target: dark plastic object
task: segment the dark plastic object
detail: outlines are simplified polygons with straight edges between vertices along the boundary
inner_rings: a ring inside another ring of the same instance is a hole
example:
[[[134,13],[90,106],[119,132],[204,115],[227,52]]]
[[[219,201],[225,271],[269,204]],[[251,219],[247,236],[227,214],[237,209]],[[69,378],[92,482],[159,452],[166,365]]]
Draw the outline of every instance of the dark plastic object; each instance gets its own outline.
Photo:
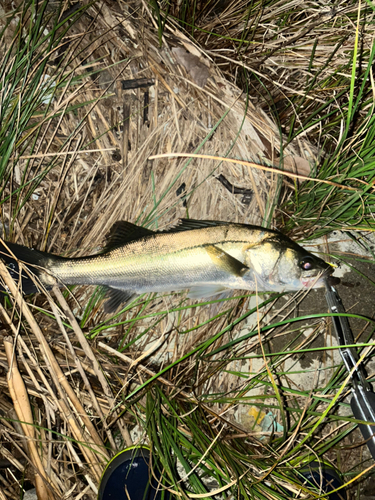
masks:
[[[329,494],[326,498],[329,500],[346,500],[347,498],[344,488],[343,488],[337,492],[329,493],[343,485],[343,483],[337,470],[325,462],[321,462],[313,461],[299,470],[299,473],[306,478],[305,486],[318,489],[322,494]]]
[[[347,347],[356,343],[347,317],[343,316],[333,316],[332,319],[338,343],[340,347],[340,353],[346,368],[348,372],[352,373],[352,391],[353,397],[351,401],[351,407],[355,418],[364,422],[359,424],[360,431],[374,460],[375,460],[375,394],[366,377],[366,372],[364,371],[363,364],[359,362],[359,356],[357,350],[353,347]],[[325,284],[326,288],[326,298],[329,308],[332,313],[344,313],[345,311],[336,289],[326,280]]]
[[[350,402],[354,417],[359,420],[366,422],[358,424],[360,430],[370,452],[375,461],[375,393],[371,391],[367,391],[361,385],[355,385],[352,389],[353,397]]]
[[[108,464],[103,474],[100,485],[98,495],[98,500],[139,500],[172,500],[171,494],[164,490],[158,489],[158,484],[157,477],[152,476],[150,468],[150,453],[148,448],[144,447],[135,447],[126,449],[114,457]],[[154,469],[154,475],[158,475]]]

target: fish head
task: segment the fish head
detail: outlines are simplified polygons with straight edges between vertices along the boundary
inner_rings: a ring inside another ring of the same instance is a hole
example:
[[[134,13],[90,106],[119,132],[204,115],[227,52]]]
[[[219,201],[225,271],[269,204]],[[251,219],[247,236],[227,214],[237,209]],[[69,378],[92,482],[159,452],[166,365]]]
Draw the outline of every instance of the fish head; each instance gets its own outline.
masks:
[[[247,249],[246,265],[253,270],[257,285],[257,289],[261,291],[275,291],[280,292],[323,287],[325,278],[334,271],[332,266],[303,248],[285,236],[280,233],[274,235],[261,243]]]

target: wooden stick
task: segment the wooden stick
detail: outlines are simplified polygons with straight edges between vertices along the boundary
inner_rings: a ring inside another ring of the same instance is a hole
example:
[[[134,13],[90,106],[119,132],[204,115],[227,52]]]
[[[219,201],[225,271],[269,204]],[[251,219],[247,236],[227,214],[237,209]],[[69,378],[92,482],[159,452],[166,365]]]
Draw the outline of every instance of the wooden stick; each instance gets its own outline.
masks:
[[[357,192],[361,191],[353,187],[326,180],[314,178],[300,174],[296,174],[286,170],[282,170],[274,167],[269,167],[253,162],[242,160],[229,158],[210,155],[183,153],[168,153],[164,154],[153,155],[148,158],[151,160],[153,159],[183,157],[190,158],[209,159],[223,162],[227,162],[246,166],[273,173],[303,180],[313,181],[326,184],[337,187],[341,189],[345,189]]]
[[[49,480],[44,469],[42,462],[39,456],[35,442],[35,432],[32,412],[25,384],[19,371],[13,346],[13,340],[11,336],[4,339],[4,346],[7,358],[9,369],[7,378],[9,390],[13,403],[16,412],[27,440],[30,458],[35,468],[35,486],[37,493],[38,500],[53,500],[54,496],[50,490],[53,489],[53,485]],[[45,484],[49,484],[49,489]]]

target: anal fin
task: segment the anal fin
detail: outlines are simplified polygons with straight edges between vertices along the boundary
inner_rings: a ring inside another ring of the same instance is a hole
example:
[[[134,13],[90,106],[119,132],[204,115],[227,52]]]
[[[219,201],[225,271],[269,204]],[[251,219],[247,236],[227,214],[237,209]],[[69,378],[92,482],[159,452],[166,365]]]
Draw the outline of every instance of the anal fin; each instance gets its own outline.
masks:
[[[122,306],[124,307],[127,303],[131,302],[137,295],[137,294],[130,290],[126,290],[118,289],[107,286],[102,286],[103,290],[105,293],[107,299],[104,304],[104,309],[105,313],[114,313]]]

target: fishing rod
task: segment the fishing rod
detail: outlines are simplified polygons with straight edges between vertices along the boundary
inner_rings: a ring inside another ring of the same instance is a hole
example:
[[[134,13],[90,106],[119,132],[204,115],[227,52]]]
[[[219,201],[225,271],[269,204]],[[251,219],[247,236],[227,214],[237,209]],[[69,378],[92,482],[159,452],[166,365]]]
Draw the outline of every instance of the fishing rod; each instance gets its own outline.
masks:
[[[347,316],[333,316],[332,320],[338,343],[341,356],[347,371],[351,374],[351,391],[353,396],[350,403],[353,414],[356,419],[362,422],[358,424],[363,437],[374,460],[375,460],[375,395],[370,384],[367,380],[365,371],[362,362],[359,361],[359,357],[357,351],[354,347],[349,347],[355,344],[354,338]],[[331,283],[329,277],[324,280],[326,291],[326,300],[331,313],[345,313],[344,307],[336,289]]]

